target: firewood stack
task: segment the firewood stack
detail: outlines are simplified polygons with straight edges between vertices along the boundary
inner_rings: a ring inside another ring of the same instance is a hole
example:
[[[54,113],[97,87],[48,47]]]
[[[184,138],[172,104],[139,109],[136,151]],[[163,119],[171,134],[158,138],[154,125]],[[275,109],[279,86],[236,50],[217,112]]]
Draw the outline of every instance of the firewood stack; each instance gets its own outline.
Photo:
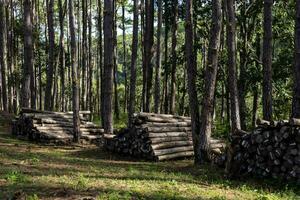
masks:
[[[72,112],[59,112],[41,111],[25,108],[23,108],[20,114],[16,119],[12,121],[12,134],[22,138],[34,141],[45,143],[64,144],[68,144],[72,142],[73,138],[73,119]],[[102,137],[104,130],[100,128],[100,127],[89,121],[90,111],[80,111],[80,119],[81,123],[80,128],[81,134],[81,143],[99,143]]]
[[[107,149],[118,153],[129,155],[135,157],[159,161],[185,157],[190,157],[194,155],[192,138],[191,127],[191,119],[187,117],[178,116],[162,114],[144,113],[135,114],[133,127],[129,129],[125,129],[120,132],[114,137],[110,137],[106,139],[105,146]],[[224,142],[217,140],[212,140],[211,143],[212,151],[220,155],[225,148]]]
[[[233,136],[231,145],[233,152],[232,173],[242,175],[253,175],[261,177],[270,177],[277,178],[300,181],[300,119],[292,119],[289,121],[273,121],[271,122],[262,120],[258,120],[258,127],[251,133]]]

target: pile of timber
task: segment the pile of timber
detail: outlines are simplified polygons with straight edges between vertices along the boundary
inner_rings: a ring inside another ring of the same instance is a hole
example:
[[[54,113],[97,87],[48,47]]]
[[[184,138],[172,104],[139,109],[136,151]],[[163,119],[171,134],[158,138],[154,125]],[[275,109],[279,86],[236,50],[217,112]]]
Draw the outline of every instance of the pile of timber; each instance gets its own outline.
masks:
[[[121,131],[115,136],[106,137],[105,146],[108,150],[138,158],[143,158],[149,160],[159,161],[179,158],[190,157],[194,156],[191,127],[191,119],[187,117],[162,114],[144,113],[134,114],[133,125],[130,129],[125,129]],[[225,143],[219,140],[211,140],[211,147],[212,151],[220,155],[225,149]]]
[[[68,144],[72,143],[73,137],[73,117],[72,112],[55,112],[34,110],[34,109],[23,108],[19,115],[12,122],[12,134],[21,138],[26,139],[33,141],[45,143],[62,144]],[[91,115],[90,111],[80,111],[80,119],[81,143],[97,143],[101,141],[104,131],[103,129],[91,122],[89,122],[90,115]]]
[[[261,120],[257,120],[258,127],[256,128],[250,133],[232,136],[231,148],[233,153],[233,160],[230,171],[236,175],[252,175],[260,177],[269,177],[299,181],[300,181],[300,119],[290,119],[292,120],[278,121],[272,121],[272,122]]]

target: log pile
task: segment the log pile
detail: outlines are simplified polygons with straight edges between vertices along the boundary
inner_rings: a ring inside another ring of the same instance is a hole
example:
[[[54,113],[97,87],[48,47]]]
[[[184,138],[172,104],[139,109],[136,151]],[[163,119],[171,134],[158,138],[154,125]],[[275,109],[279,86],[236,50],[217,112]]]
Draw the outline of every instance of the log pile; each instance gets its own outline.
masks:
[[[300,181],[300,119],[292,119],[289,121],[273,121],[271,122],[262,120],[258,120],[258,127],[256,128],[250,133],[232,136],[231,147],[233,154],[233,159],[231,167],[231,173],[238,175],[254,175],[260,177],[269,177],[292,180]]]
[[[73,119],[72,112],[55,112],[34,110],[32,109],[23,108],[19,116],[15,118],[12,122],[12,134],[21,138],[26,139],[33,141],[45,143],[64,144],[68,144],[72,142],[73,138]],[[98,126],[91,122],[89,122],[89,118],[91,113],[88,111],[80,111],[80,119],[81,123],[80,127],[81,135],[81,143],[97,143],[101,141],[104,130]]]
[[[108,150],[123,154],[129,155],[135,157],[158,161],[173,159],[177,158],[190,157],[194,155],[192,138],[191,127],[191,119],[188,117],[161,114],[143,113],[135,114],[133,122],[133,127],[129,129],[125,129],[120,132],[114,137],[106,137],[105,146]],[[225,148],[224,142],[217,140],[212,140],[211,144],[212,150],[219,155]]]

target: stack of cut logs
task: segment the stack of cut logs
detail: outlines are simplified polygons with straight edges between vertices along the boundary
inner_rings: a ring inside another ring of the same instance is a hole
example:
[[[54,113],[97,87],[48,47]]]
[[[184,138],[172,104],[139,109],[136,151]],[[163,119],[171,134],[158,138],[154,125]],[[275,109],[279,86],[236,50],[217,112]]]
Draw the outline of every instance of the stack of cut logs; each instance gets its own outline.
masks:
[[[105,145],[107,149],[120,153],[151,160],[158,160],[156,161],[166,160],[183,157],[190,157],[194,155],[191,128],[191,121],[189,117],[176,116],[163,114],[143,113],[135,114],[133,122],[133,127],[130,129],[123,130],[114,137],[107,138]],[[225,148],[225,143],[219,140],[211,140],[212,151],[220,155]]]
[[[292,119],[289,121],[272,121],[272,122],[261,120],[257,120],[258,127],[251,133],[242,134],[233,136],[231,146],[233,154],[233,160],[231,170],[236,175],[255,175],[261,177],[269,177],[300,181],[300,119]]]
[[[46,143],[65,144],[71,143],[73,139],[73,119],[72,112],[58,112],[42,111],[25,108],[23,108],[20,114],[16,119],[12,121],[12,134],[22,138],[27,139],[34,141]],[[90,111],[80,111],[80,117],[81,125],[80,123],[81,139],[81,143],[97,143],[101,140],[104,130],[99,127],[93,123],[88,121],[90,115]]]

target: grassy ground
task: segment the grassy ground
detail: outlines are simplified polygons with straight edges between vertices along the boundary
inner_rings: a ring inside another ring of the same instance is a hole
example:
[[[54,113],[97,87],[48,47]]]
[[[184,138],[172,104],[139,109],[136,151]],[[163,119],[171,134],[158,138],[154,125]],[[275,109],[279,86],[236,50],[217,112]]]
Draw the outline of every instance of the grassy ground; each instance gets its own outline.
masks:
[[[212,199],[216,200],[231,199],[259,199],[263,200],[284,199],[300,199],[300,191],[298,186],[283,185],[278,182],[262,180],[258,182],[253,180],[243,181],[231,181],[224,178],[221,170],[209,165],[198,167],[193,166],[192,160],[172,161],[156,163],[130,160],[122,157],[118,157],[93,146],[87,147],[66,147],[44,146],[17,140],[13,138],[9,135],[7,130],[0,130],[0,199],[8,199],[14,196],[25,197],[30,200],[43,199],[90,199],[86,197],[92,197],[96,199],[185,199],[189,200],[196,199]]]

